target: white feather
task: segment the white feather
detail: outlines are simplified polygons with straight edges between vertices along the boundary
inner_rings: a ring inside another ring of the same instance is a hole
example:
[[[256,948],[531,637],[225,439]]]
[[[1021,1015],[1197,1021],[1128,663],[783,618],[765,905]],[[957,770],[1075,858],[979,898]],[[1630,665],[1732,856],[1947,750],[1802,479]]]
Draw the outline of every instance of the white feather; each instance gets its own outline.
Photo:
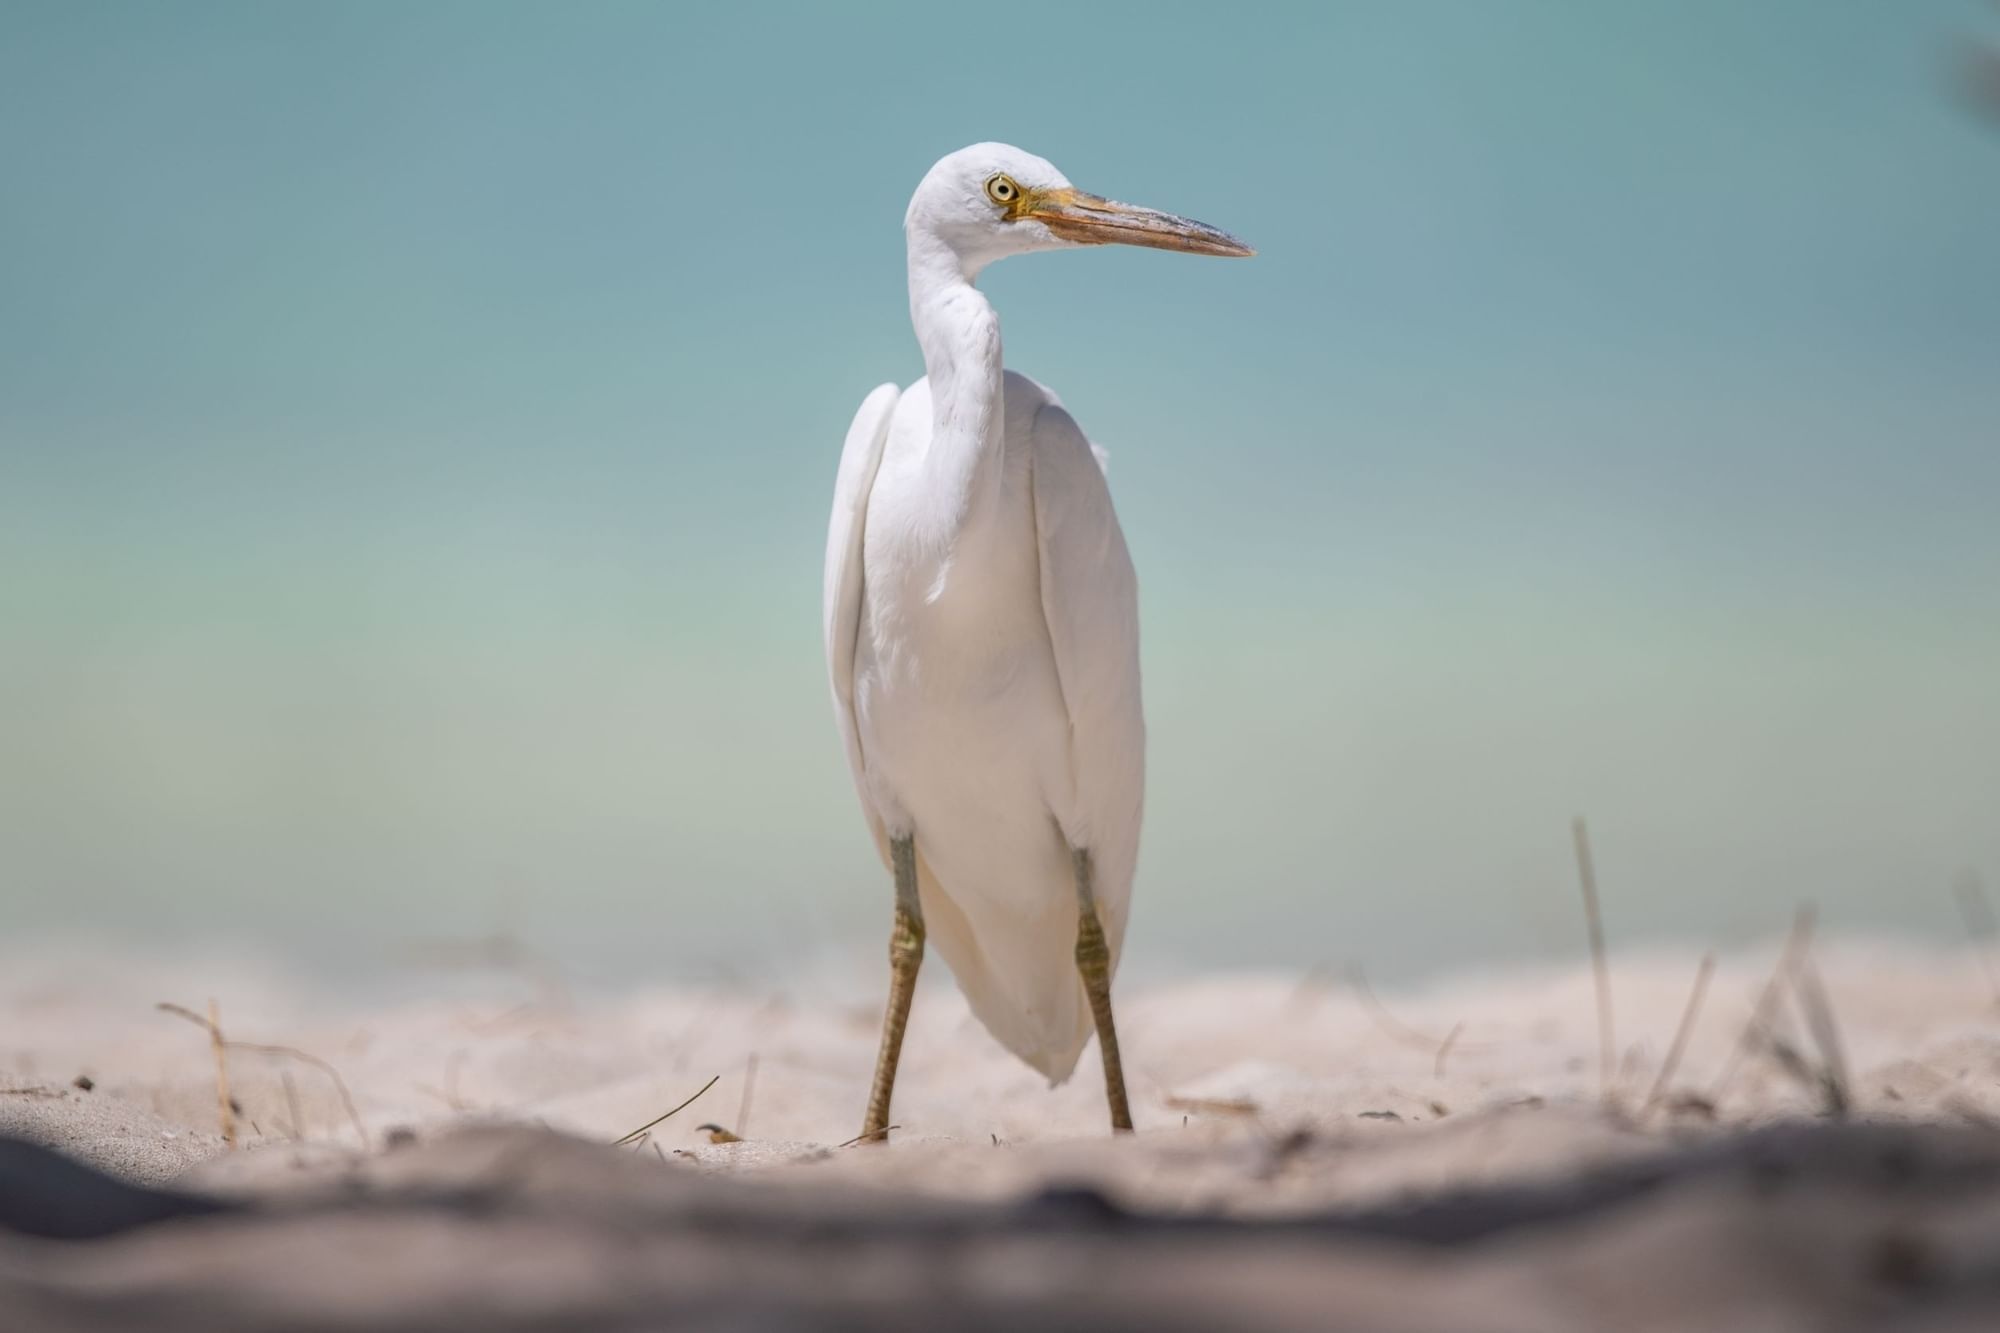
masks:
[[[1071,849],[1088,850],[1095,868],[1094,898],[1116,965],[1128,917],[1143,805],[1144,731],[1140,692],[1136,579],[1105,479],[1105,459],[1049,390],[1003,368],[998,318],[973,283],[983,265],[1006,255],[1064,245],[1042,225],[1008,222],[986,201],[981,184],[1002,171],[1029,189],[1062,190],[1069,184],[1047,162],[1003,145],[979,145],[940,161],[916,192],[907,215],[911,314],[929,373],[900,395],[887,384],[871,393],[855,417],[844,447],[828,539],[825,622],[833,695],[858,793],[885,861],[888,839],[914,836],[927,938],[951,968],[979,1020],[1008,1048],[1056,1083],[1070,1076],[1094,1026],[1074,957],[1079,911]]]

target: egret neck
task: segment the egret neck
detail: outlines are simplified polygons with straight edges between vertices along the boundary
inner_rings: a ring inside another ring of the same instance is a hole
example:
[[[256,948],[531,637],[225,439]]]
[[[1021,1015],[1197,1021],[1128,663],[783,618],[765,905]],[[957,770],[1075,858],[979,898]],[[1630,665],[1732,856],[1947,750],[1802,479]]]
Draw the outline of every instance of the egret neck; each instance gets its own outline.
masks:
[[[1004,425],[1002,344],[997,312],[973,283],[978,273],[948,243],[926,228],[912,227],[907,240],[911,318],[924,359],[932,403],[932,432],[923,462],[924,491],[940,500],[932,514],[948,523],[947,530],[934,535],[946,541],[979,517],[978,511],[997,502]]]

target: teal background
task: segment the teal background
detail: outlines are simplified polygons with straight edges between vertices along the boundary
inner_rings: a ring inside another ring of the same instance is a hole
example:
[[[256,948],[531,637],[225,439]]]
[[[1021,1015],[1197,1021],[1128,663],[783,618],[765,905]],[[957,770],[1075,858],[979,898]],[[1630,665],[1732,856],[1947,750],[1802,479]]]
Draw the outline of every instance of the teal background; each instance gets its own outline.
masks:
[[[1249,264],[1120,251],[1037,256],[989,272],[1011,364],[1053,385],[1103,445],[1143,584],[1152,785],[1131,956],[1139,968],[1357,959],[1393,973],[1576,949],[1568,819],[1591,816],[1614,939],[1742,942],[1813,897],[1833,928],[1952,932],[1951,878],[2000,871],[2000,132],[1954,100],[1949,66],[1962,40],[2000,34],[2000,14],[1968,3],[1091,5],[221,4],[0,3],[0,907],[7,930],[266,939],[326,960],[369,958],[412,937],[516,930],[589,973],[752,968],[828,950],[874,962],[889,907],[830,723],[817,630],[824,515],[842,432],[869,387],[922,373],[904,311],[900,216],[922,171],[962,143],[999,137],[1049,157],[1082,187],[1213,221],[1261,248]]]

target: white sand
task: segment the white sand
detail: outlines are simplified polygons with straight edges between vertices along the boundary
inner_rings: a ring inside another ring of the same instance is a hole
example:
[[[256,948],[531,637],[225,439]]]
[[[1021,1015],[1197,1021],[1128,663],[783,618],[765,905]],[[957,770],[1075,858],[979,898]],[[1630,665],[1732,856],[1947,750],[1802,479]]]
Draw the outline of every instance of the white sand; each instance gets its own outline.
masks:
[[[1700,1107],[1607,1117],[1598,1112],[1598,1036],[1589,970],[1517,971],[1383,995],[1378,1009],[1342,979],[1230,976],[1120,991],[1120,1015],[1139,1136],[1109,1144],[1094,1046],[1071,1083],[1051,1091],[974,1024],[942,967],[929,967],[906,1044],[891,1149],[828,1150],[857,1132],[877,1039],[880,999],[857,991],[800,995],[662,987],[578,1003],[528,976],[494,977],[486,998],[364,1007],[295,987],[273,968],[40,954],[11,959],[0,973],[0,1132],[31,1135],[135,1180],[251,1186],[362,1146],[329,1077],[300,1060],[237,1050],[229,1058],[245,1153],[226,1154],[219,1136],[214,1064],[204,1032],[153,1007],[161,999],[201,1008],[214,996],[231,1040],[280,1044],[326,1059],[345,1079],[371,1148],[400,1126],[425,1134],[474,1118],[529,1121],[607,1141],[642,1125],[719,1074],[715,1087],[640,1146],[723,1170],[800,1169],[949,1193],[1001,1194],[1050,1175],[1102,1177],[1139,1202],[1260,1210],[1369,1200],[1418,1189],[1549,1173],[1706,1129]],[[1858,1110],[1870,1117],[2000,1118],[2000,1011],[1972,954],[1852,942],[1818,949]],[[1819,1093],[1761,1052],[1716,1093],[1776,947],[1720,966],[1672,1090],[1712,1098],[1721,1124],[1814,1113]],[[1638,1109],[1659,1068],[1696,972],[1694,957],[1665,953],[1614,961],[1620,1103]],[[1305,1171],[1276,1170],[1288,1134],[1304,1127],[1333,1147]],[[1822,1060],[1789,996],[1776,1026],[1809,1061]],[[718,1147],[695,1127],[714,1120],[750,1140]],[[744,1081],[754,1056],[755,1092],[743,1121]],[[440,977],[440,995],[465,988]]]

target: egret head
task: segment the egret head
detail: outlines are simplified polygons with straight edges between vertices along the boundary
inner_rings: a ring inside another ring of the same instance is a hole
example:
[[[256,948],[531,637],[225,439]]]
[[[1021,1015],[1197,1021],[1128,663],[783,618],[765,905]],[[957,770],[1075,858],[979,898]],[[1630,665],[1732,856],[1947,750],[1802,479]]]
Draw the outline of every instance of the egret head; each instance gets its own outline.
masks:
[[[943,157],[928,172],[912,197],[905,224],[914,244],[921,237],[935,238],[953,251],[969,277],[987,264],[1010,255],[1099,244],[1126,244],[1198,254],[1241,257],[1255,252],[1223,231],[1183,217],[1113,201],[1078,190],[1048,161],[1007,144],[982,142]]]

